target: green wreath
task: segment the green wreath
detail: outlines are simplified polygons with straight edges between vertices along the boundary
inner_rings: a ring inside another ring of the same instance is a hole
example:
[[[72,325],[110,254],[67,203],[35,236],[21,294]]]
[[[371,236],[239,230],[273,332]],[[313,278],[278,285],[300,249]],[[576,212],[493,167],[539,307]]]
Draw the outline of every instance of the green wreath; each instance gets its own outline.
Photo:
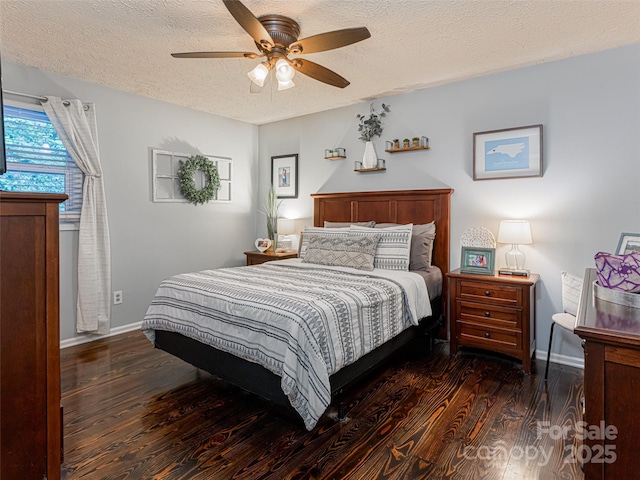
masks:
[[[190,203],[199,204],[203,204],[213,199],[215,194],[220,186],[220,181],[217,167],[215,166],[213,162],[204,156],[200,155],[196,155],[191,157],[186,161],[180,161],[180,166],[178,171],[179,183],[181,192]],[[193,175],[200,170],[204,171],[207,181],[206,186],[199,190],[196,187]]]

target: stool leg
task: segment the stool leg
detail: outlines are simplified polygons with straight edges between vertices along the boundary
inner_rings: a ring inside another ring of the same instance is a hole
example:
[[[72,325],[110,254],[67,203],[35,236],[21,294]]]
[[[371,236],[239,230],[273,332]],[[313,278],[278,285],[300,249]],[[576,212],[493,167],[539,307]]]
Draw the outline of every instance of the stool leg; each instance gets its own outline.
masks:
[[[547,381],[549,368],[550,356],[552,344],[553,335],[555,324],[552,320],[552,324],[550,333],[548,349],[547,358],[547,362],[545,372],[545,381]]]

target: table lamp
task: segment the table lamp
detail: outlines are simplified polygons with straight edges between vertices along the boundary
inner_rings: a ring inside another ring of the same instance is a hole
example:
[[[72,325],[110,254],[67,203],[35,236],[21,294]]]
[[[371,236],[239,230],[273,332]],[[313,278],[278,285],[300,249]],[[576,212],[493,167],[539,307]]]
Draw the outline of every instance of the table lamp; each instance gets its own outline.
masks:
[[[499,269],[499,274],[506,274],[528,276],[529,270],[525,269],[526,255],[519,250],[518,245],[533,244],[530,226],[528,220],[502,220],[500,224],[497,242],[502,243],[511,244],[512,248],[505,254],[506,268]]]
[[[286,237],[295,233],[294,224],[294,219],[284,218],[281,217],[277,219],[277,235],[285,238],[282,239],[278,238],[278,249],[289,250],[293,249],[293,243],[291,239],[287,239]]]

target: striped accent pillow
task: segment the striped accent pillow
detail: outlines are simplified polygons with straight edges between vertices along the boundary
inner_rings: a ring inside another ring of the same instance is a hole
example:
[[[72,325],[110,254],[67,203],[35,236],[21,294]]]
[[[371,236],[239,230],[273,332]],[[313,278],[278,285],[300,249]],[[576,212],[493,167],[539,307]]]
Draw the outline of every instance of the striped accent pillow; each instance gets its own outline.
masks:
[[[562,292],[563,308],[564,312],[576,316],[577,314],[578,307],[581,294],[583,279],[565,271],[561,272],[562,280]]]
[[[374,268],[390,270],[399,270],[408,271],[410,263],[411,237],[412,236],[413,224],[408,224],[395,227],[377,229],[362,227],[352,225],[350,228],[351,233],[369,233],[376,232],[382,235],[378,243],[374,260]]]

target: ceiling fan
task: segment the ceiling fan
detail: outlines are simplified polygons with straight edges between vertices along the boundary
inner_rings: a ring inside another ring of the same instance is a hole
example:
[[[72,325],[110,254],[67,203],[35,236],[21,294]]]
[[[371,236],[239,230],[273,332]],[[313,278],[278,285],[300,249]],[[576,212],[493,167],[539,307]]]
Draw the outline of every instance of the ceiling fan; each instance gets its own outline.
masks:
[[[174,58],[264,58],[264,60],[247,74],[256,85],[263,86],[269,72],[274,69],[280,91],[294,86],[292,79],[296,71],[324,83],[341,88],[348,86],[350,82],[331,70],[316,63],[299,58],[289,59],[288,55],[310,54],[340,48],[366,39],[372,36],[366,27],[349,28],[324,33],[297,40],[300,33],[299,23],[283,15],[271,14],[256,17],[238,0],[222,0],[226,7],[238,23],[255,41],[259,53],[247,52],[203,52],[171,53]]]

